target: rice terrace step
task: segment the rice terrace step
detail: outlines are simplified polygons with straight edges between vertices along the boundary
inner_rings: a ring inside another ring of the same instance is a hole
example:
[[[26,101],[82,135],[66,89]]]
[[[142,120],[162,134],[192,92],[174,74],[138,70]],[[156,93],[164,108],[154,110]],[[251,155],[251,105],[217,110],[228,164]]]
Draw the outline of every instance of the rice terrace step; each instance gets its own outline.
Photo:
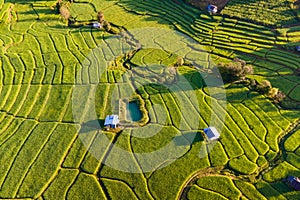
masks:
[[[90,0],[0,0],[0,199],[74,200],[115,199],[175,199],[182,200],[249,199],[253,200],[270,199],[300,200],[299,182],[300,167],[300,0]]]

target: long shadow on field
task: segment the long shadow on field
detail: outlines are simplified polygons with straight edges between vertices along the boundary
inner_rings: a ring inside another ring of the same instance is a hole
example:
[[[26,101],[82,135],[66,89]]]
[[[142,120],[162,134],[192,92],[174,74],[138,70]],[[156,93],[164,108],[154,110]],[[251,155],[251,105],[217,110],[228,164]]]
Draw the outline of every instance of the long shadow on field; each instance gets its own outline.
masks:
[[[35,12],[34,10],[22,12],[23,11],[19,12],[18,10],[17,14],[20,16],[21,15],[26,16],[26,19],[18,19],[17,22],[31,22],[36,20],[37,21],[48,21],[46,22],[53,21],[58,21],[59,17],[59,15],[54,16],[56,15],[55,11],[54,11],[49,8],[49,10],[45,8],[46,9],[35,9]],[[32,16],[32,18],[28,18],[28,16]]]
[[[22,11],[17,11],[19,15],[20,14],[24,15],[28,15],[45,14],[43,15],[50,14],[56,14],[56,11],[51,9],[50,7],[46,7],[45,5],[45,7],[38,9],[35,8],[34,10]]]
[[[204,141],[204,139],[201,133],[197,131],[192,132],[184,133],[182,135],[178,136],[177,135],[174,139],[175,144],[178,146],[186,146],[187,144],[187,139],[190,144],[190,145],[198,142]]]
[[[269,183],[271,184],[265,183],[260,185],[256,185],[257,190],[263,194],[267,199],[273,198],[276,199],[280,196],[277,195],[279,194],[286,197],[286,198],[291,200],[294,199],[299,199],[299,191],[297,191],[291,188],[287,185],[281,180],[278,181],[273,183]],[[288,175],[293,175],[294,173],[292,172]]]
[[[100,130],[104,125],[104,119],[99,119],[97,120],[93,120],[86,122],[82,124],[81,125],[80,133],[89,133],[91,131]]]

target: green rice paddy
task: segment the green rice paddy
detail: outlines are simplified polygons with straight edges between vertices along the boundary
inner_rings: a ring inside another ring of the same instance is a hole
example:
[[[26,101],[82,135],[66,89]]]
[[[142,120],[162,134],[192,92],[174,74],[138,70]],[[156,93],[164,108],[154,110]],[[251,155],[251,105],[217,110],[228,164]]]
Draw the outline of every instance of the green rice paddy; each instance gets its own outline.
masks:
[[[161,48],[141,49],[130,58],[131,69],[123,68],[124,60],[114,60],[117,47],[108,44],[113,35],[104,31],[87,27],[76,28],[66,27],[62,18],[51,9],[56,1],[0,1],[0,7],[0,199],[173,199],[299,199],[300,193],[286,186],[281,180],[288,175],[300,176],[300,131],[299,127],[300,105],[300,79],[296,72],[300,67],[300,54],[293,49],[300,41],[298,18],[292,10],[287,1],[230,1],[221,14],[213,16],[180,2],[176,3],[170,0],[109,0],[73,1],[70,12],[79,21],[96,20],[97,11],[101,10],[109,22],[117,27],[122,27],[129,32],[144,28],[175,30],[196,42],[181,40],[150,32],[137,39],[154,43]],[[254,75],[248,76],[259,81],[267,79],[287,95],[281,107],[266,97],[241,84],[224,84],[227,102],[212,94],[205,82],[211,68],[219,62],[231,62],[236,56],[254,67]],[[148,124],[141,130],[131,127],[120,133],[104,132],[92,126],[117,110],[115,99],[137,95],[141,115],[132,120]],[[221,131],[221,139],[213,145],[207,143],[203,137],[201,128],[209,126],[212,115],[218,124],[222,124],[222,112],[226,118]],[[135,155],[159,150],[169,144],[171,149],[179,149],[180,154],[169,151],[162,157],[143,158]],[[177,75],[186,80],[173,79],[171,66],[177,62],[179,56],[195,65],[197,69],[186,64],[177,68]],[[109,63],[109,68],[105,71],[89,65],[94,62]],[[99,58],[90,56],[94,49],[105,44]],[[74,116],[73,110],[83,103],[85,105],[80,116]],[[92,116],[91,109],[95,110],[96,122],[79,123]],[[94,89],[96,102],[92,109],[88,101]],[[157,130],[156,134],[146,138],[147,126],[152,130]],[[167,51],[171,41],[178,51],[174,52]],[[185,81],[189,83],[191,90],[180,89]],[[115,145],[101,145],[104,138]],[[120,149],[134,154],[119,155]],[[129,49],[124,45],[119,53],[126,53]],[[166,87],[174,83],[174,93]],[[138,78],[132,79],[132,74],[139,74]],[[151,166],[151,170],[146,170],[145,166]],[[261,6],[270,11],[265,13]],[[116,164],[113,168],[109,163]],[[134,169],[135,173],[128,173]]]

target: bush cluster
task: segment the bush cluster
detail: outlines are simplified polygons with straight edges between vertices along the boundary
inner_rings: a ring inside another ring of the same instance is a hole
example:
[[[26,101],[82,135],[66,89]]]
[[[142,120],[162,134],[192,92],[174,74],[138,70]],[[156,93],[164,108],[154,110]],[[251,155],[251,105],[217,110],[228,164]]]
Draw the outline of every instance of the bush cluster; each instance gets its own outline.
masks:
[[[75,23],[75,19],[73,18],[71,14],[70,9],[71,4],[73,1],[69,0],[71,1],[57,0],[56,4],[55,5],[55,9],[57,13],[61,15],[61,16],[65,21],[68,26],[70,26],[70,25]]]
[[[284,93],[277,88],[272,87],[270,81],[266,80],[264,80],[260,82],[258,82],[254,79],[246,79],[246,76],[249,75],[253,74],[254,71],[252,66],[247,64],[246,62],[240,59],[236,58],[235,58],[233,62],[228,63],[224,64],[223,63],[219,64],[217,68],[214,68],[214,70],[219,70],[219,71],[225,83],[230,83],[238,81],[244,81],[244,83],[250,83],[251,88],[257,91],[262,94],[266,95],[270,98],[276,103],[278,103],[282,101],[286,96]]]
[[[228,83],[236,81],[245,79],[246,77],[246,75],[250,75],[253,74],[253,68],[251,65],[247,65],[245,61],[239,59],[235,59],[234,62],[226,63],[227,64],[221,63],[213,70],[219,70],[224,82]]]
[[[278,103],[282,101],[286,96],[284,93],[277,88],[272,87],[270,81],[266,80],[264,80],[260,82],[258,82],[254,80],[250,81],[252,82],[251,85],[254,89],[262,94],[266,95],[270,98],[274,100],[275,103]]]
[[[61,0],[57,0],[55,6],[58,14],[59,13],[65,21],[68,26],[77,27],[83,26],[85,24],[79,24],[77,23],[75,18],[73,17],[72,16],[70,10],[71,3],[73,3],[73,1],[71,0],[67,1]],[[106,31],[113,34],[117,34],[119,32],[113,28],[110,23],[106,20],[102,11],[99,11],[97,14],[97,21],[100,25],[99,29],[100,28],[102,28]],[[93,23],[89,23],[89,25],[93,25]]]
[[[103,29],[108,32],[113,34],[117,34],[119,32],[113,28],[110,23],[106,20],[105,19],[104,15],[102,11],[99,11],[97,14],[97,20],[100,24]]]

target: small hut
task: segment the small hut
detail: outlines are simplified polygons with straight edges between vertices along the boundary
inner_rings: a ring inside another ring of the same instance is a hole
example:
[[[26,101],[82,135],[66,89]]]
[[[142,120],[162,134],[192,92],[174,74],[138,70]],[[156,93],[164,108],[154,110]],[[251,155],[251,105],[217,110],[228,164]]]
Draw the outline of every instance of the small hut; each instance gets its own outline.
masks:
[[[217,131],[215,127],[207,127],[209,128],[204,128],[204,132],[208,140],[209,141],[213,141],[219,139],[220,135],[218,131]]]
[[[212,14],[216,14],[218,11],[218,7],[216,5],[210,4],[207,6],[207,11]]]
[[[284,178],[284,182],[286,182],[288,186],[296,190],[300,191],[300,179],[296,177],[292,176],[288,176],[285,180]]]
[[[102,26],[100,23],[96,22],[94,23],[92,23],[92,27],[95,28],[99,29],[103,27]]]
[[[295,47],[298,52],[300,52],[300,45]]]
[[[107,129],[111,128],[113,129],[118,127],[119,123],[119,116],[117,115],[109,115],[107,116],[106,116],[105,120],[104,125]]]

